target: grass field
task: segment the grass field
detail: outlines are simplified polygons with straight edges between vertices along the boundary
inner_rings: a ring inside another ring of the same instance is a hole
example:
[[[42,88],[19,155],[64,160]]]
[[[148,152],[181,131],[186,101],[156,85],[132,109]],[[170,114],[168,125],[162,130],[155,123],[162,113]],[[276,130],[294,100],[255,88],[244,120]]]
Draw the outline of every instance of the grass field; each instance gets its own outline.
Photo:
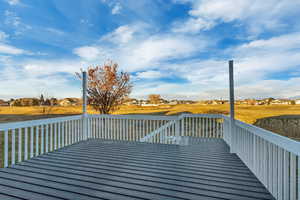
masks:
[[[81,114],[82,110],[81,106],[63,107],[37,107],[0,107],[0,123],[19,121],[29,120],[53,117],[59,117],[64,116]],[[229,114],[229,105],[210,105],[191,104],[187,105],[167,105],[152,107],[130,106],[123,106],[117,111],[112,114],[142,114],[173,115],[183,113],[185,112],[197,114]],[[266,117],[284,115],[300,115],[300,105],[281,105],[259,106],[253,106],[237,105],[236,108],[236,118],[242,121],[249,123],[254,123],[257,119]],[[0,148],[0,167],[3,166],[2,160],[3,156],[2,148]],[[89,107],[88,109],[88,113],[93,114],[97,114],[96,111]],[[0,135],[0,143],[3,148],[3,135]],[[18,139],[16,136],[16,142]]]
[[[185,112],[197,114],[205,113],[212,114],[229,114],[229,105],[211,105],[189,104],[183,105],[165,105],[152,107],[130,106],[121,106],[119,110],[112,114],[157,114],[164,115],[162,114],[170,115],[179,114]],[[53,117],[72,115],[81,114],[81,106],[63,107],[55,107],[49,108],[41,107],[35,106],[37,107],[0,107],[0,123],[7,122],[19,121]],[[242,121],[253,124],[257,119],[266,117],[282,115],[300,115],[300,105],[266,105],[258,106],[236,105],[236,118]],[[97,112],[91,108],[89,108],[87,113],[93,114],[97,114]]]

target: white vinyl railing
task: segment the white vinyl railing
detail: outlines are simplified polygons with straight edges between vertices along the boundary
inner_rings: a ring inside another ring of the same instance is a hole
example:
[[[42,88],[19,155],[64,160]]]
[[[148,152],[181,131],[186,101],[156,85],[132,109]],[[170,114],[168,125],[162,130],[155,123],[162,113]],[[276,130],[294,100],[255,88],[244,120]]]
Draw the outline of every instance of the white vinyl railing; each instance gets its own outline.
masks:
[[[71,144],[88,139],[104,139],[115,140],[138,141],[151,143],[180,144],[181,137],[211,137],[222,138],[222,116],[218,115],[194,115],[184,114],[179,116],[162,116],[140,115],[81,115],[66,117],[18,122],[12,123],[0,124],[0,137],[3,138],[2,158],[3,164],[2,166],[7,167],[44,153],[50,152]]]
[[[192,114],[182,114],[175,119],[169,122],[157,129],[150,133],[139,141],[146,142],[154,143],[177,144],[184,144],[180,141],[183,137],[218,138],[222,138],[223,134],[223,116],[219,115]]]
[[[156,143],[172,144],[176,144],[178,141],[179,140],[175,140],[179,137],[179,120],[172,120],[157,129],[151,132],[144,137],[140,139],[141,142]]]
[[[175,144],[184,144],[180,142],[183,137],[214,138],[223,138],[225,142],[229,145],[231,152],[236,153],[247,166],[264,185],[277,200],[300,200],[300,143],[285,137],[278,135],[266,130],[235,120],[232,124],[229,117],[221,115],[196,114],[183,114],[179,116],[124,115],[82,115],[67,117],[2,124],[0,124],[0,135],[3,139],[3,166],[7,167],[41,154],[46,153],[83,140],[92,139],[102,139],[115,140],[136,141],[152,143]]]
[[[179,118],[181,122],[181,131],[180,136],[198,137],[205,138],[222,138],[223,136],[223,117],[222,115],[212,114],[184,114],[179,116]]]
[[[89,138],[95,138],[116,140],[139,141],[147,135],[163,126],[170,121],[177,119],[177,116],[162,116],[140,115],[88,115],[88,132]]]
[[[247,166],[264,185],[277,200],[300,200],[300,158],[299,160],[300,152],[300,143],[298,142],[271,132],[243,122],[236,120],[230,135],[230,118],[224,116],[225,123],[224,124],[225,129],[224,134],[232,138],[227,138],[227,143],[228,141],[232,152],[236,153]]]
[[[3,149],[2,147],[3,155],[3,166],[6,167],[13,165],[18,162],[21,162],[28,159],[41,154],[46,153],[77,142],[84,139],[82,118],[81,114],[76,116],[66,117],[46,119],[12,123],[0,124],[0,135],[3,139]]]

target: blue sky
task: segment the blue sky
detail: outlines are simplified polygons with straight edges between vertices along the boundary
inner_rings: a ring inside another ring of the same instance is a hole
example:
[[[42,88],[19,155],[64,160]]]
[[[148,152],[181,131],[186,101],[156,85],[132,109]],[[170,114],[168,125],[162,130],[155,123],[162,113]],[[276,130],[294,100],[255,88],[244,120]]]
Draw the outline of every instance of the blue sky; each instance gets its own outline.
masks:
[[[165,98],[197,99],[228,98],[228,59],[235,59],[236,98],[291,97],[300,95],[300,1],[282,0],[168,0],[100,0],[0,0],[0,98],[9,98],[38,96],[43,93],[50,97],[80,97],[80,82],[74,74],[90,65],[102,65],[108,58],[118,63],[121,70],[130,72],[134,87],[131,96],[141,98],[153,93],[161,94]]]

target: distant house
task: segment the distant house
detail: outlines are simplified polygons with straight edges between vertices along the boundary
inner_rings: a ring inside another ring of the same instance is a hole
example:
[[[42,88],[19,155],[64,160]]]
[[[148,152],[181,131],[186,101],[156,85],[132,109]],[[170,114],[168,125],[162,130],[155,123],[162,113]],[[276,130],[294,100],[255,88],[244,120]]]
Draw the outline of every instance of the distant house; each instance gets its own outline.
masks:
[[[300,103],[300,99],[296,99],[295,102],[295,104],[299,105]]]
[[[9,106],[9,102],[3,101],[5,100],[0,99],[0,106]]]
[[[177,100],[172,100],[168,103],[171,105],[175,105],[179,104],[179,101]]]
[[[13,100],[10,102],[10,106],[36,106],[40,105],[40,103],[39,99],[35,98],[20,98],[18,99]]]
[[[133,98],[129,98],[125,100],[124,105],[138,105],[138,100]]]
[[[258,104],[257,100],[253,99],[246,99],[244,100],[245,104],[250,105],[258,105]]]
[[[159,104],[154,104],[144,103],[146,104],[141,104],[141,106],[147,107],[147,106],[151,107],[149,106],[159,106]]]
[[[287,99],[277,99],[273,100],[270,104],[277,105],[281,104],[282,105],[288,105],[292,104],[292,101]]]
[[[58,103],[60,106],[73,106],[80,105],[81,103],[81,99],[75,98],[64,98],[66,99],[59,100]]]

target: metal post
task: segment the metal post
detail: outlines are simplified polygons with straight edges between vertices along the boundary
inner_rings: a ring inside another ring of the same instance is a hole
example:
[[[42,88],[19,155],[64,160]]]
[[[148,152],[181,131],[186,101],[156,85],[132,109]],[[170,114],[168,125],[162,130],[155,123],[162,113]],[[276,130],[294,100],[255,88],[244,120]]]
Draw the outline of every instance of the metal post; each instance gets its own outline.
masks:
[[[87,138],[88,140],[88,133],[87,129],[88,131],[87,122],[87,74],[84,70],[82,73],[82,89],[83,93],[82,94],[83,102],[82,106],[83,116],[83,134],[86,140]]]
[[[230,136],[230,152],[233,153],[234,144],[234,140],[233,136],[235,135],[234,132],[235,130],[234,125],[235,121],[234,112],[234,79],[233,64],[233,60],[230,60],[229,63],[229,75],[230,97]]]
[[[87,114],[87,74],[84,70],[82,73],[82,80],[83,96],[83,105],[82,110],[83,108],[83,114]]]

